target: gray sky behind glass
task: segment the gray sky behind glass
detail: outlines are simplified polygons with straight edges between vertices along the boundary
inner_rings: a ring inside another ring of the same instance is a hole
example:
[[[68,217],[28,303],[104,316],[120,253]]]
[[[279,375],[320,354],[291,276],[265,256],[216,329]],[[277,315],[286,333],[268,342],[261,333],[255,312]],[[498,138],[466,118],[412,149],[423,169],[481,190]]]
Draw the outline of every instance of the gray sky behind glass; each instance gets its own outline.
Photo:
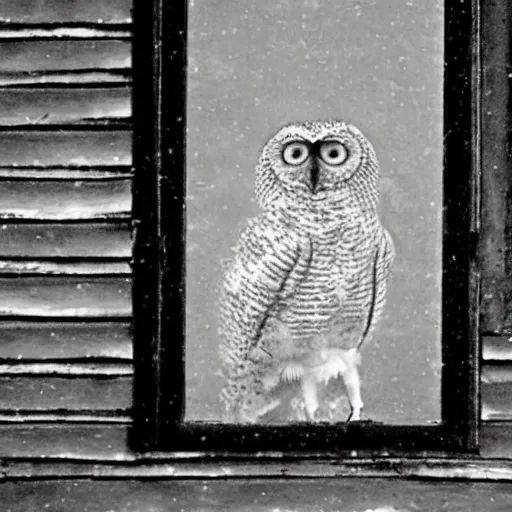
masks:
[[[387,310],[372,342],[363,348],[362,387],[366,418],[393,423],[418,423],[440,419],[440,293],[441,271],[443,17],[442,0],[364,0],[360,1],[322,0],[191,0],[189,4],[189,53],[187,119],[188,128],[187,143],[187,419],[219,419],[218,393],[221,383],[218,372],[217,297],[223,272],[222,261],[228,258],[244,221],[260,212],[254,200],[254,171],[260,147],[282,125],[293,120],[339,118],[357,125],[373,143],[381,166],[381,208],[383,221],[395,240],[398,252],[389,286]]]

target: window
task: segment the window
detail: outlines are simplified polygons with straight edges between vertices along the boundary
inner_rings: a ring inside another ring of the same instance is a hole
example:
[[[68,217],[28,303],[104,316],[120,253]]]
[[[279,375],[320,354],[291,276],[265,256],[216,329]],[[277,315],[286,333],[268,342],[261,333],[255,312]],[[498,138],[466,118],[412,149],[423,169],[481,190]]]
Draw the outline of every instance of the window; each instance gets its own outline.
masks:
[[[479,55],[475,5],[470,2],[399,2],[383,10],[370,0],[349,7],[332,0],[328,4],[305,0],[296,8],[286,1],[231,6],[187,3],[165,5],[155,0],[153,11],[143,1],[136,4],[134,115],[136,120],[134,206],[135,250],[134,264],[135,402],[134,442],[144,449],[260,452],[358,449],[473,450],[477,448],[477,284],[474,260],[478,161],[477,71]],[[216,302],[214,278],[221,273],[225,247],[236,241],[237,220],[251,216],[258,210],[249,203],[257,157],[250,157],[283,122],[338,114],[337,97],[355,124],[366,126],[372,136],[388,187],[383,200],[404,200],[407,206],[386,204],[393,238],[397,239],[402,272],[389,287],[387,308],[392,312],[381,332],[382,339],[396,341],[394,348],[372,349],[375,376],[366,390],[376,404],[387,399],[382,383],[390,384],[398,358],[407,370],[394,387],[404,406],[388,416],[375,406],[368,421],[342,422],[227,423],[203,401],[206,392],[217,394],[216,332],[210,321]],[[194,188],[216,188],[222,182],[222,191],[194,199]],[[209,218],[199,233],[191,230],[191,218]],[[185,249],[199,245],[198,258]],[[237,171],[242,158],[247,160],[247,170]],[[406,343],[412,338],[411,346],[423,356],[417,358]],[[417,399],[411,390],[429,389]]]

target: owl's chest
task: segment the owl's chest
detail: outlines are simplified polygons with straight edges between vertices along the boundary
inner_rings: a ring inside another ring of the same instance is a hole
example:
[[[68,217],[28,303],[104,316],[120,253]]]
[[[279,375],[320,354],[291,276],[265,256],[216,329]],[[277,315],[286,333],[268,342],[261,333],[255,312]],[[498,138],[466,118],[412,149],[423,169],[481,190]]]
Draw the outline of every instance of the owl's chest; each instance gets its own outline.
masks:
[[[308,276],[312,279],[324,278],[331,281],[348,280],[355,278],[357,273],[366,268],[369,261],[371,259],[373,240],[372,232],[360,224],[356,225],[339,233],[328,235],[319,235],[310,239],[311,247],[311,258]]]
[[[332,299],[332,295],[340,296],[340,289],[346,288],[356,277],[356,270],[359,257],[357,253],[339,242],[325,243],[321,241],[313,241],[311,248],[311,255],[310,264],[299,292],[306,293],[314,292],[319,298]]]

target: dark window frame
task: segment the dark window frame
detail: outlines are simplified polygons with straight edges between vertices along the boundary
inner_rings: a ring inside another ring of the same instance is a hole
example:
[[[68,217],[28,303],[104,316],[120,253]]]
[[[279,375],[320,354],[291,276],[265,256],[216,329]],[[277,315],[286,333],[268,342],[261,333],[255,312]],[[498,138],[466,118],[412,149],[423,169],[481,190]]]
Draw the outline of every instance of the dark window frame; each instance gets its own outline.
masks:
[[[185,134],[187,2],[166,2],[162,0],[135,0],[134,13],[134,180],[133,199],[134,256],[133,263],[134,363],[135,367],[132,445],[137,450],[188,450],[213,453],[240,452],[336,453],[354,449],[414,451],[429,450],[456,452],[478,450],[478,282],[475,264],[479,167],[479,0],[445,0],[444,171],[442,362],[442,422],[438,425],[395,426],[364,422],[342,425],[295,424],[288,426],[229,425],[184,421],[185,349],[184,329],[185,313]]]

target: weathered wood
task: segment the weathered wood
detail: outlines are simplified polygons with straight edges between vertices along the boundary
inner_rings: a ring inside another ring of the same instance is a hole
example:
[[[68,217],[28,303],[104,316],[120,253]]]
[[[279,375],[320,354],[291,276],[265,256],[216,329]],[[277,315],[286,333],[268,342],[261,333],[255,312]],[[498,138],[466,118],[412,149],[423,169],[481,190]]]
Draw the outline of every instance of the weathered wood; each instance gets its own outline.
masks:
[[[40,425],[0,425],[0,459],[15,457],[25,457],[36,458],[43,457],[90,460],[135,460],[135,454],[131,453],[128,447],[128,429],[126,425]]]
[[[0,278],[0,317],[26,317],[71,318],[75,317],[94,318],[128,318],[131,314],[131,279],[115,277],[67,277],[36,277]]]
[[[81,0],[3,0],[0,21],[12,23],[49,23],[53,24],[66,22],[81,23],[125,23],[130,21],[131,17],[132,0],[96,0],[89,0],[85,2]]]
[[[512,336],[484,336],[482,339],[482,356],[484,361],[512,361]]]
[[[486,364],[482,367],[481,376],[481,382],[486,384],[501,383],[512,383],[512,364]]]
[[[131,44],[127,41],[119,41],[105,40],[95,41],[57,40],[49,41],[14,41],[0,42],[0,51],[2,55],[0,62],[0,74],[24,73],[81,70],[131,69]]]
[[[96,511],[116,510],[129,512],[174,510],[179,511],[211,511],[216,510],[240,512],[286,511],[309,512],[352,512],[357,511],[378,512],[407,512],[411,511],[428,512],[445,510],[471,512],[505,512],[512,499],[512,488],[504,483],[491,484],[455,482],[444,485],[428,482],[371,479],[353,480],[325,480],[299,479],[292,481],[282,478],[273,480],[245,481],[107,481],[72,481],[8,482],[2,484],[3,502],[10,512],[25,512],[29,510],[65,510],[70,512],[87,510]]]
[[[21,87],[48,86],[54,87],[59,86],[77,86],[84,87],[97,84],[108,85],[123,85],[132,83],[129,70],[106,70],[104,71],[83,71],[51,72],[44,72],[25,74],[14,73],[8,74],[6,73],[0,74],[0,87]]]
[[[132,420],[132,415],[131,410],[120,412],[115,410],[101,411],[28,411],[4,410],[0,412],[0,423],[9,423],[12,425],[41,423],[66,424],[75,423],[88,424],[131,424]]]
[[[114,410],[119,411],[126,410],[131,407],[131,377],[111,377],[93,378],[87,377],[71,378],[47,376],[27,377],[8,377],[0,376],[0,410],[29,411],[47,411],[68,410],[75,411],[79,410],[92,411]]]
[[[131,254],[131,237],[130,226],[126,223],[92,224],[88,223],[78,224],[7,224],[0,224],[0,257],[6,258],[129,258]]]
[[[84,510],[156,511],[170,510],[183,511],[266,512],[270,511],[325,512],[428,512],[444,510],[466,512],[505,512],[512,498],[512,489],[505,483],[477,483],[451,482],[444,485],[428,482],[386,479],[336,480],[295,479],[278,478],[246,481],[183,481],[169,480],[147,481],[69,481],[9,482],[3,483],[4,502],[11,512],[42,509],[55,510],[80,511]]]
[[[0,180],[107,180],[115,178],[133,178],[133,169],[129,166],[107,166],[103,167],[99,166],[91,167],[66,167],[51,166],[47,167],[0,167]]]
[[[129,216],[131,209],[131,180],[69,181],[41,181],[0,181],[0,220],[26,219],[43,220],[76,220],[122,218]]]
[[[75,220],[125,218],[130,215],[131,207],[131,180],[100,180],[94,181],[0,181],[0,219],[9,220],[17,219],[40,220]]]
[[[482,401],[481,416],[482,420],[512,420],[512,365],[484,365],[482,369],[481,380],[481,403]]]
[[[131,327],[129,323],[88,322],[80,323],[58,322],[5,322],[0,322],[0,359],[33,360],[45,361],[50,360],[88,358],[112,358],[128,360],[132,358],[132,350]]]
[[[136,454],[129,449],[128,438],[128,425],[109,425],[101,424],[66,424],[54,425],[42,424],[0,425],[0,457],[3,463],[2,470],[4,475],[13,476],[39,477],[43,476],[120,477],[217,478],[224,479],[228,477],[310,477],[323,478],[336,477],[337,485],[344,480],[338,477],[354,476],[391,477],[418,477],[439,479],[460,478],[487,480],[512,480],[512,461],[495,459],[511,457],[512,428],[505,429],[500,425],[484,425],[482,429],[482,444],[481,457],[454,457],[431,454],[412,454],[411,458],[391,456],[366,456],[357,452],[321,461],[316,454],[307,454],[304,460],[291,453],[284,459],[276,453],[272,461],[254,460],[243,455],[218,461],[201,459],[201,453],[160,453]],[[69,464],[58,463],[45,465],[44,460],[69,460]],[[33,463],[24,465],[15,459],[33,459]],[[115,466],[100,463],[117,462]],[[90,460],[90,465],[82,463]]]
[[[511,13],[508,4],[501,2],[484,2],[481,7],[482,37],[485,42],[482,46],[483,74],[482,79],[482,165],[483,171],[481,189],[481,231],[479,239],[478,256],[482,277],[481,331],[486,334],[512,333],[512,322],[511,309],[508,303],[512,288],[510,276],[512,269],[512,247],[508,233],[511,228],[512,220],[509,213],[512,205],[512,188],[511,157],[509,149],[509,133],[511,126],[509,102],[510,87],[509,70],[507,64],[511,62],[509,39]]]
[[[482,424],[481,429],[481,433],[480,452],[482,457],[489,458],[512,459],[512,423],[499,421],[497,422],[487,422]]]
[[[114,88],[64,89],[0,89],[0,125],[7,126],[28,125],[77,124],[94,121],[106,121],[112,119],[129,119],[131,115],[131,106],[130,89],[126,87]]]
[[[24,261],[0,260],[0,275],[18,275],[22,276],[27,275],[79,275],[83,276],[102,275],[127,275],[131,274],[131,268],[128,262],[70,262]]]
[[[324,461],[319,461],[321,454],[313,452],[287,453],[283,461],[283,454],[275,452],[269,455],[275,464],[261,461],[264,454],[249,454],[239,453],[230,455],[198,452],[161,452],[135,453],[130,450],[128,439],[129,425],[113,425],[105,426],[100,424],[62,425],[49,426],[42,423],[33,425],[16,425],[8,426],[0,425],[0,458],[12,457],[88,459],[102,461],[114,460],[119,461],[146,461],[149,465],[163,461],[178,464],[183,461],[195,463],[190,466],[176,467],[183,476],[222,477],[232,471],[232,476],[276,476],[286,474],[297,476],[301,475],[334,476],[351,471],[371,471],[375,473],[380,469],[392,469],[392,475],[398,474],[392,467],[404,454],[400,452],[344,451],[333,450],[331,454],[323,454]],[[450,459],[450,454],[438,453],[429,453],[432,460]],[[412,459],[418,458],[420,467],[426,454],[421,452],[407,453]],[[211,460],[211,465],[206,465],[204,458]],[[166,470],[153,467],[154,472]]]
[[[238,465],[224,464],[220,473],[218,464],[188,464],[160,463],[98,464],[93,462],[53,461],[24,461],[2,460],[2,478],[11,480],[20,479],[26,480],[31,478],[55,480],[56,476],[62,480],[68,478],[93,479],[97,481],[101,479],[146,480],[153,479],[170,483],[178,481],[203,481],[203,488],[214,482],[259,482],[269,485],[286,481],[295,486],[300,479],[315,480],[320,483],[345,481],[355,488],[366,478],[386,478],[393,483],[394,489],[399,489],[395,482],[408,482],[412,477],[418,484],[422,479],[429,480],[423,485],[436,485],[439,492],[451,484],[479,487],[505,481],[510,485],[510,464],[506,461],[463,462],[455,461],[444,461],[440,464],[434,460],[431,464],[409,459],[401,460],[394,459],[385,462],[377,461],[366,467],[359,467],[354,464],[334,470],[328,466],[306,464],[300,471],[290,471],[290,465],[280,464],[248,464]],[[411,502],[412,509],[396,509],[388,506],[365,510],[373,512],[411,512],[415,510],[430,512],[429,492],[425,498],[426,508],[419,508]],[[333,510],[340,512],[340,508],[331,509],[324,506],[327,497],[324,492],[321,499],[324,507],[318,508],[271,509],[301,511]],[[499,512],[509,511],[501,507],[496,509],[484,509],[476,508],[452,509],[466,511],[495,510]],[[234,509],[224,507],[220,510],[270,510],[266,508],[240,508],[241,502]],[[296,502],[289,495],[286,503],[304,505],[304,501]],[[183,510],[219,510],[219,508],[206,508],[180,509]],[[128,510],[150,510],[145,508],[127,509]],[[223,502],[216,499],[215,504],[219,505]],[[151,503],[150,499],[143,502],[147,505]],[[266,491],[260,491],[262,496],[266,496]],[[238,489],[232,493],[239,495]],[[481,502],[477,502],[477,507],[481,507]],[[174,510],[163,507],[162,510]],[[493,499],[488,500],[493,505]],[[167,504],[171,498],[167,497]]]
[[[0,374],[2,377],[7,376],[60,376],[73,377],[96,376],[108,377],[125,376],[133,375],[133,368],[130,362],[90,362],[78,361],[76,362],[43,362],[35,362],[31,363],[23,362],[0,362]]]
[[[76,166],[131,165],[131,154],[132,134],[128,131],[110,131],[106,130],[84,131],[13,131],[0,133],[0,166],[8,167],[17,166]]]
[[[131,39],[132,34],[130,30],[109,27],[101,28],[101,23],[93,27],[50,27],[30,26],[14,27],[11,25],[6,25],[7,28],[0,29],[0,41],[11,40],[27,41],[33,39],[41,40],[48,39],[119,39]]]

